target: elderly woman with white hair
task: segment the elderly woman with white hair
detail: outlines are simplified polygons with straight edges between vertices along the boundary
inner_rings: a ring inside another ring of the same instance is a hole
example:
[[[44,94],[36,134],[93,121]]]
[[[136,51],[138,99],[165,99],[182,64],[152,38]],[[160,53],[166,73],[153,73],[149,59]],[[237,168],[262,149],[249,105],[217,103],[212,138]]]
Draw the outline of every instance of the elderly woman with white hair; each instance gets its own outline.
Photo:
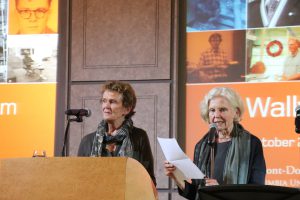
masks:
[[[206,133],[200,141],[196,144],[194,152],[194,162],[197,166],[207,177],[204,179],[186,181],[182,182],[176,179],[173,173],[176,167],[165,160],[164,166],[166,175],[174,179],[179,189],[179,194],[188,199],[195,199],[198,187],[205,186],[231,184],[265,184],[266,166],[261,141],[244,128],[240,123],[244,109],[243,103],[240,96],[232,89],[224,87],[218,87],[210,90],[201,103],[201,116],[210,126],[215,128],[216,132],[212,134],[213,130]]]

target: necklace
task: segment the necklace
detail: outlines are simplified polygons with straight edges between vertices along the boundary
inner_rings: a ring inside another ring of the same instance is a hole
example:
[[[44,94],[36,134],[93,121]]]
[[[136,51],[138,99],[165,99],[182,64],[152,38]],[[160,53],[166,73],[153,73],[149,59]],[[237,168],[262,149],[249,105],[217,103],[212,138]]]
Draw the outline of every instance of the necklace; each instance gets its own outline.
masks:
[[[226,134],[220,133],[217,135],[217,142],[220,143],[231,141],[231,137],[230,134],[228,134],[224,133]]]
[[[220,139],[231,139],[231,136],[228,134],[219,133],[217,137]]]
[[[217,143],[221,143],[231,141],[232,138],[231,137],[229,138],[217,138]]]

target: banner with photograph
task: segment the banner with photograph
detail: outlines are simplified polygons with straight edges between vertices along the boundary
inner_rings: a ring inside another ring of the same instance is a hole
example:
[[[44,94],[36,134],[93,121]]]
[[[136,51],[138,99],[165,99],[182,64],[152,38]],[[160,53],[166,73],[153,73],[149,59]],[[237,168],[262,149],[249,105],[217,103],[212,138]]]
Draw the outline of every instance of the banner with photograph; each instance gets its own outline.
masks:
[[[0,128],[1,139],[0,140],[0,158],[19,157],[28,157],[32,156],[34,150],[41,152],[45,150],[48,156],[54,155],[55,102],[56,98],[57,57],[58,48],[58,0],[40,0],[36,1],[26,0],[0,0],[1,4],[1,26],[0,33],[1,37],[0,60],[0,89],[1,93],[0,102],[0,116],[2,124]]]
[[[241,123],[246,129],[261,140],[267,167],[266,184],[293,187],[300,187],[300,135],[295,132],[295,120],[296,114],[295,109],[300,103],[300,22],[298,17],[300,13],[300,1],[294,0],[229,0],[225,1],[217,0],[187,0],[187,8],[186,69],[187,73],[186,82],[186,153],[192,159],[195,145],[207,132],[210,126],[200,118],[200,103],[209,90],[219,86],[232,88],[241,95],[245,108]]]

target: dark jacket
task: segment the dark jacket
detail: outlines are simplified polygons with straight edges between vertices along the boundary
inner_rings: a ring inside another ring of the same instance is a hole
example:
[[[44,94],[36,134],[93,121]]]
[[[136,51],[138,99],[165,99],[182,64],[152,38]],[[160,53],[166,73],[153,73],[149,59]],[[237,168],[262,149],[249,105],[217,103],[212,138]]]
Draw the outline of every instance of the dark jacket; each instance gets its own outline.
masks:
[[[250,151],[250,157],[249,164],[248,177],[247,184],[258,184],[262,185],[265,183],[266,167],[263,151],[262,144],[260,140],[255,136],[251,134],[250,137],[251,142]],[[195,181],[193,180],[192,184],[188,183],[189,182],[185,182],[185,187],[184,191],[183,191],[179,189],[179,194],[185,198],[194,200],[196,197],[197,190],[199,186],[200,185],[193,184]],[[195,148],[195,152],[199,152],[200,145],[203,140],[201,140],[196,144]],[[195,155],[194,160],[194,162],[198,160],[197,155]]]
[[[142,129],[135,127],[134,126],[132,130],[129,134],[130,138],[133,148],[133,158],[140,162],[145,168],[148,172],[153,181],[153,182],[156,186],[156,181],[154,173],[154,170],[153,157],[149,140],[146,132]],[[94,138],[96,133],[97,132],[93,132],[83,137],[80,144],[78,152],[78,156],[86,157],[90,156]]]

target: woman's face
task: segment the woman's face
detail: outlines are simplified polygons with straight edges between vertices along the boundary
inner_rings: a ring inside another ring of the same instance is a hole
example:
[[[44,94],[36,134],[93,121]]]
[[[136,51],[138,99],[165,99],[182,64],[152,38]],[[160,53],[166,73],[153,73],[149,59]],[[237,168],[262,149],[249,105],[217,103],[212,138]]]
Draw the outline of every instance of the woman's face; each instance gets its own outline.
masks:
[[[122,95],[119,93],[114,91],[106,90],[105,92],[104,90],[103,96],[101,100],[102,111],[103,119],[107,121],[108,122],[114,122],[118,121],[122,122],[127,114],[130,112],[130,109],[123,106],[122,99]]]
[[[234,118],[238,116],[238,112],[237,109],[233,108],[227,98],[223,97],[219,96],[221,97],[215,97],[209,101],[209,122],[211,123],[215,123],[217,126],[218,131],[228,131],[229,133],[232,131],[233,127]]]

